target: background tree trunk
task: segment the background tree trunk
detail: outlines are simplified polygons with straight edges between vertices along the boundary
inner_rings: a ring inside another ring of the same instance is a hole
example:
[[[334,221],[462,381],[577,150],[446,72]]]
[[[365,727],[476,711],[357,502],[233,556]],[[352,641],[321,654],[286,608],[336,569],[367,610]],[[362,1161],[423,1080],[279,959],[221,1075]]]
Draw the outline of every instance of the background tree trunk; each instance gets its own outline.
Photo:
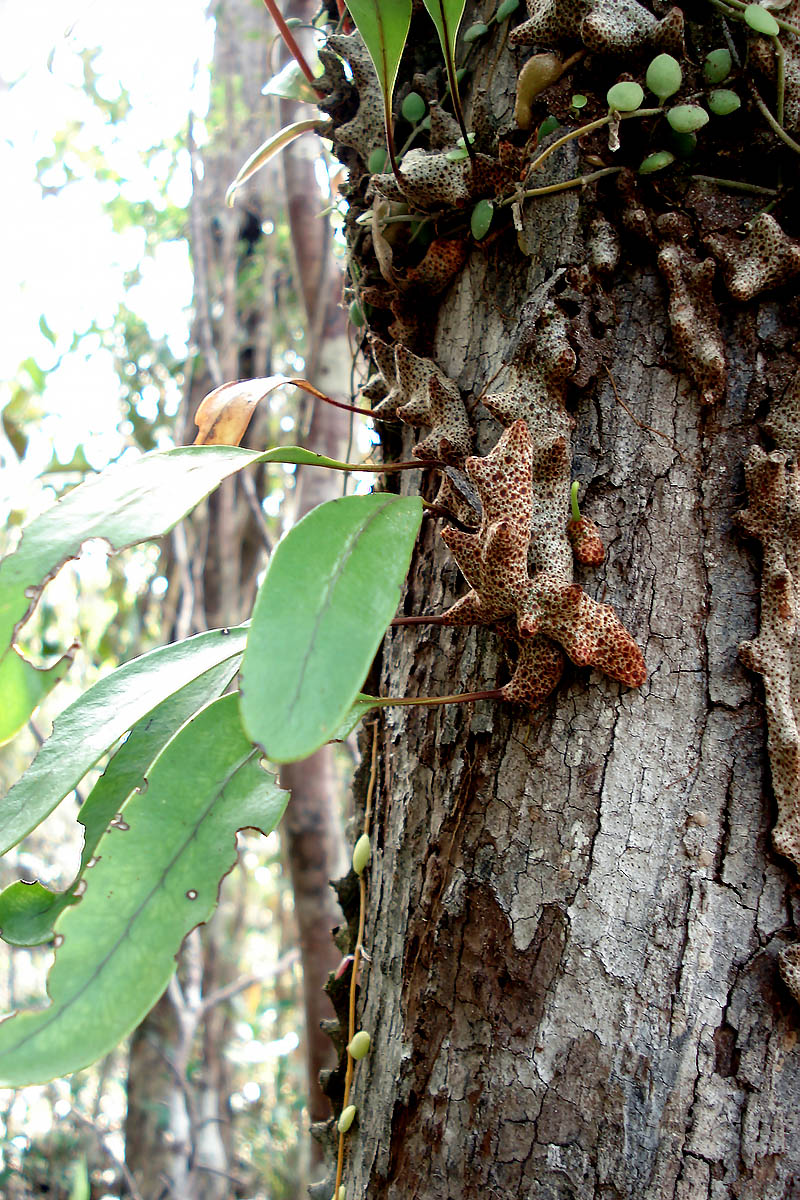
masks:
[[[534,715],[492,701],[441,708],[380,709],[380,760],[358,1025],[370,1031],[374,1051],[357,1068],[354,1094],[360,1126],[347,1145],[346,1193],[371,1199],[486,1197],[767,1200],[800,1195],[799,1008],[777,975],[776,958],[790,934],[798,881],[769,845],[772,811],[765,760],[761,686],[737,661],[738,644],[758,629],[758,561],[733,524],[745,501],[742,465],[771,392],[763,355],[796,339],[793,308],[768,293],[743,306],[719,290],[729,380],[725,401],[703,408],[670,334],[666,289],[653,246],[624,231],[623,266],[591,292],[591,316],[571,283],[592,260],[591,219],[606,214],[617,227],[628,202],[613,183],[527,202],[520,237],[507,225],[481,245],[470,241],[466,263],[441,299],[429,299],[420,329],[435,331],[424,350],[463,391],[481,455],[495,445],[499,429],[477,397],[501,390],[514,344],[543,283],[569,318],[578,361],[567,402],[575,419],[572,477],[581,481],[582,510],[598,524],[608,552],[600,569],[576,566],[576,582],[613,607],[644,651],[649,680],[637,691],[570,664],[552,697]],[[500,642],[492,630],[412,627],[390,629],[379,666],[380,694],[425,696],[491,688],[509,678]],[[465,588],[433,517],[424,522],[401,610],[405,614],[442,612]],[[511,125],[515,73],[524,55],[512,54],[497,39],[470,64],[486,99],[501,130]],[[536,184],[579,175],[581,159],[573,141]],[[431,482],[421,473],[403,473],[400,490],[432,497]],[[416,438],[406,426],[388,450],[406,459]],[[731,202],[715,195],[705,208],[720,214]],[[353,169],[351,203],[364,205]],[[655,216],[668,202],[648,190]],[[704,209],[695,191],[693,217]]]

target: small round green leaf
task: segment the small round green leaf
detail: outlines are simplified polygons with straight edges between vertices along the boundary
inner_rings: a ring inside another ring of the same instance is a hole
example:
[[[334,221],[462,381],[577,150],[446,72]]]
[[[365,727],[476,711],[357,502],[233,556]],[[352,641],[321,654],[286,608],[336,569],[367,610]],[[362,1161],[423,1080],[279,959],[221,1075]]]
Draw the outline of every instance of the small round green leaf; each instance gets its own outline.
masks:
[[[712,113],[719,116],[729,115],[737,110],[741,107],[741,101],[738,95],[730,89],[716,89],[709,94],[708,99],[708,106]]]
[[[404,98],[401,108],[402,114],[405,119],[411,123],[417,123],[425,116],[426,110],[426,104],[424,99],[419,93],[412,91]]]
[[[364,325],[365,321],[363,312],[358,302],[354,300],[349,307],[348,313],[350,322],[355,326],[360,328]]]
[[[607,93],[607,101],[610,109],[621,112],[633,112],[641,106],[644,98],[644,91],[638,83],[630,81],[623,81],[612,86]]]
[[[369,1033],[365,1030],[360,1030],[354,1036],[347,1046],[347,1049],[353,1059],[358,1061],[366,1056],[370,1049],[371,1041]]]
[[[680,89],[682,78],[682,71],[679,63],[673,56],[663,53],[654,58],[647,69],[646,78],[646,83],[648,87],[658,98],[661,103]]]
[[[679,105],[669,110],[667,114],[667,119],[672,129],[679,133],[692,133],[703,127],[709,120],[708,113],[701,107],[697,105]]]
[[[468,152],[465,147],[462,146],[449,150],[446,154],[447,161],[456,162],[468,157]]]
[[[554,116],[550,115],[542,122],[539,128],[537,137],[539,141],[553,132],[558,129],[559,125],[558,119]]]
[[[359,838],[355,845],[353,852],[352,861],[353,869],[356,875],[361,875],[370,860],[371,854],[371,844],[368,834],[364,833]]]
[[[639,174],[643,175],[657,172],[664,169],[670,165],[675,161],[675,156],[668,151],[662,150],[649,155],[644,159],[639,168]]]
[[[377,174],[384,171],[387,163],[388,157],[387,150],[383,147],[377,147],[371,151],[367,161],[367,167],[370,174]]]
[[[480,240],[487,234],[492,222],[494,210],[494,205],[489,199],[482,199],[475,206],[472,212],[471,219],[471,231],[473,236],[476,240]]]
[[[474,42],[483,36],[488,32],[488,25],[481,23],[475,23],[466,30],[463,36],[463,40],[468,43]]]
[[[758,3],[748,4],[744,11],[744,20],[755,32],[772,37],[777,37],[780,31],[780,27],[774,17]]]
[[[503,22],[512,14],[516,11],[519,6],[520,0],[504,0],[499,6],[495,14],[495,19],[498,24]]]
[[[341,1112],[338,1122],[338,1129],[340,1133],[346,1133],[351,1127],[357,1111],[355,1105],[349,1105]]]
[[[727,78],[732,68],[732,58],[728,48],[719,48],[710,52],[705,58],[703,71],[705,79],[709,84],[716,84]]]
[[[582,94],[573,94],[571,102],[573,108],[579,110],[585,107],[588,102],[588,98]]]

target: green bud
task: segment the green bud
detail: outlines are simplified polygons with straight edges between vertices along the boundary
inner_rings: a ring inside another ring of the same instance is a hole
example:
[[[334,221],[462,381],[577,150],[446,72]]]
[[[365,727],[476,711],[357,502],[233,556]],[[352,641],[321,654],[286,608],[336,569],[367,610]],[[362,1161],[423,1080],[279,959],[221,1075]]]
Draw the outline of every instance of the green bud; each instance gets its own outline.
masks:
[[[756,32],[768,36],[777,37],[780,31],[780,27],[774,17],[758,3],[748,4],[744,11],[744,21]]]
[[[672,129],[679,133],[692,133],[703,127],[709,120],[708,113],[698,105],[679,105],[669,110],[667,114],[667,119]]]
[[[706,81],[710,84],[716,84],[727,78],[732,68],[732,58],[728,48],[721,48],[711,51],[705,58],[703,71]]]
[[[341,1113],[337,1124],[339,1132],[343,1134],[349,1130],[355,1117],[357,1111],[355,1105],[348,1105]]]
[[[647,69],[646,78],[646,83],[648,87],[658,98],[661,103],[680,89],[682,78],[682,71],[679,63],[673,56],[663,53],[654,58]]]
[[[650,174],[662,170],[672,164],[675,160],[675,156],[668,151],[659,151],[651,154],[644,159],[639,168],[639,174]]]
[[[623,81],[612,86],[607,93],[607,101],[610,109],[621,112],[631,112],[641,107],[644,97],[644,92],[639,84],[631,81]]]
[[[708,106],[712,113],[719,116],[729,115],[741,107],[741,101],[738,95],[733,91],[726,89],[716,89],[709,94],[708,99]]]
[[[356,843],[353,851],[352,864],[354,872],[360,876],[370,860],[371,854],[371,846],[368,834],[364,833],[360,837]]]
[[[473,236],[476,240],[480,240],[487,234],[492,222],[494,210],[494,205],[489,199],[482,199],[475,206],[472,212],[471,219],[471,231]]]
[[[346,1048],[354,1060],[359,1060],[365,1057],[370,1049],[371,1041],[369,1033],[365,1030],[360,1030],[354,1036]]]
[[[403,117],[411,123],[415,123],[421,120],[424,116],[426,112],[426,104],[424,99],[419,93],[412,91],[403,99],[401,110]]]
[[[382,147],[377,147],[370,152],[367,163],[367,167],[370,174],[375,174],[383,172],[386,166],[388,157],[386,149]]]
[[[512,13],[516,11],[519,6],[520,0],[504,0],[499,6],[495,14],[495,19],[498,24],[506,20]]]
[[[467,29],[463,36],[463,40],[468,43],[474,42],[483,36],[488,32],[488,25],[481,23],[475,23]]]

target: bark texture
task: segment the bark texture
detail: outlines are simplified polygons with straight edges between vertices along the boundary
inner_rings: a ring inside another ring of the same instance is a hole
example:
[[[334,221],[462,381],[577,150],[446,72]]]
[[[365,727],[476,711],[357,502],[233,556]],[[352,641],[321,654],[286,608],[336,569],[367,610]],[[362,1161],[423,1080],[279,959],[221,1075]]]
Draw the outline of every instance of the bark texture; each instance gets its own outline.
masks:
[[[608,552],[602,568],[575,567],[577,583],[612,605],[644,651],[649,679],[637,691],[570,664],[553,696],[533,716],[490,702],[435,709],[382,709],[366,940],[357,1024],[371,1033],[373,1051],[358,1065],[352,1101],[360,1114],[345,1160],[346,1194],[384,1200],[527,1197],[533,1200],[785,1200],[800,1195],[800,1010],[777,973],[778,952],[791,940],[798,881],[769,845],[772,814],[760,684],[738,661],[738,646],[758,629],[758,558],[733,521],[745,502],[743,464],[777,384],[765,364],[792,341],[793,304],[766,294],[743,306],[721,295],[719,321],[729,374],[725,401],[703,406],[669,326],[667,287],[652,246],[631,236],[624,242],[623,265],[602,284],[614,318],[598,326],[596,300],[588,327],[575,306],[571,335],[580,357],[567,403],[575,418],[573,477],[581,481],[582,511],[599,525]],[[510,357],[525,304],[560,271],[590,262],[590,226],[601,202],[592,190],[542,198],[525,207],[524,228],[470,248],[464,267],[429,313],[430,357],[463,391],[482,455],[501,432],[478,398]],[[379,667],[382,694],[424,696],[492,688],[509,678],[499,638],[487,629],[403,627],[389,631]],[[424,522],[401,612],[442,612],[466,587],[431,518]],[[500,53],[491,70],[493,114],[501,126],[513,105],[509,63]],[[432,481],[404,473],[401,490],[433,496]],[[577,152],[566,146],[559,179],[580,173]],[[602,200],[615,224],[623,202],[614,190]],[[404,428],[398,454],[407,459],[415,438]]]

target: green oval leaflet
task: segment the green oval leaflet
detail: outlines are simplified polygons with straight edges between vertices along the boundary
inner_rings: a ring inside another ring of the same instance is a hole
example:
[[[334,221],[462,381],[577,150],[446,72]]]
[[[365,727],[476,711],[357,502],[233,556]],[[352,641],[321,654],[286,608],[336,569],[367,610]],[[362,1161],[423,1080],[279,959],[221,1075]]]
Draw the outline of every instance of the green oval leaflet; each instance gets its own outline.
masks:
[[[671,55],[664,53],[654,58],[648,67],[646,75],[646,83],[648,87],[658,98],[661,103],[680,89],[682,78],[682,70],[677,60]]]
[[[644,91],[638,83],[629,81],[623,81],[612,86],[607,93],[607,101],[610,109],[621,112],[631,112],[641,107],[644,97]]]
[[[675,161],[675,157],[671,152],[662,150],[653,153],[649,155],[644,159],[639,168],[639,174],[650,174],[664,169],[670,165]]]
[[[758,3],[748,4],[744,11],[744,20],[755,32],[772,37],[778,37],[780,28],[774,17]]]
[[[579,110],[585,107],[588,102],[588,98],[584,95],[579,93],[573,95],[571,101],[572,108]]]
[[[367,164],[367,168],[370,174],[378,174],[384,171],[386,167],[388,157],[387,150],[383,147],[377,147],[370,152]]]
[[[349,307],[348,314],[350,322],[357,327],[362,327],[365,323],[364,314],[358,301],[353,300]]]
[[[466,30],[463,36],[463,40],[468,43],[474,42],[483,36],[488,32],[488,26],[482,23],[475,23]]]
[[[494,206],[490,200],[486,199],[482,199],[475,206],[472,212],[471,219],[471,231],[474,238],[479,241],[487,234],[493,220]]]
[[[728,48],[719,48],[710,52],[705,58],[703,71],[705,80],[711,84],[718,84],[730,74],[732,67],[732,58]]]
[[[675,106],[667,114],[667,119],[671,127],[678,133],[693,133],[703,127],[709,120],[708,113],[700,105],[686,105]]]
[[[426,104],[424,98],[417,92],[412,91],[407,94],[402,103],[401,107],[401,111],[404,118],[411,123],[416,123],[424,117],[426,112]]]
[[[499,6],[495,14],[495,21],[499,24],[506,20],[512,14],[516,11],[519,6],[520,0],[504,0]]]
[[[741,101],[738,95],[730,89],[716,89],[709,94],[708,99],[708,105],[711,112],[718,116],[730,115],[741,107]]]

